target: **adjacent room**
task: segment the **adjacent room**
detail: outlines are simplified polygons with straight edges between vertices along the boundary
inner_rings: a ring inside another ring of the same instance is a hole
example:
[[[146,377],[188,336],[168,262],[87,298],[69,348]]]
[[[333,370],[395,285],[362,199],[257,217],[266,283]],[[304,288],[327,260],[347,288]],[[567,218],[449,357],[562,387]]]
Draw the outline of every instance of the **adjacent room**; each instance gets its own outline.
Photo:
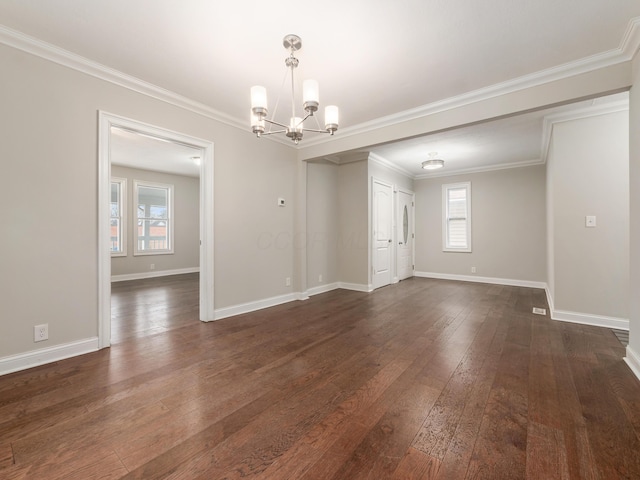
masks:
[[[7,0],[0,3],[1,199],[5,208],[0,275],[0,477],[10,479],[126,478],[387,479],[640,479],[640,43],[640,4],[635,0],[496,1],[464,5],[422,0],[324,3],[156,1]]]

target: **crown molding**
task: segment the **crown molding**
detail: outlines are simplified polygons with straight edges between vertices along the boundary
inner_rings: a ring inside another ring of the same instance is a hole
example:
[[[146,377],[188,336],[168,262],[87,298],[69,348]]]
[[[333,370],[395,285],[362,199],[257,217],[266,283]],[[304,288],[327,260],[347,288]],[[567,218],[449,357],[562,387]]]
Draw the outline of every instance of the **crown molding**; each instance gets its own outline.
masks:
[[[508,94],[586,73],[632,60],[636,52],[640,47],[640,16],[630,20],[619,46],[614,49],[516,78],[425,105],[393,114],[339,130],[341,138],[360,134],[453,109]],[[317,138],[305,143],[303,147],[298,145],[298,149],[325,143],[329,139]]]
[[[386,168],[413,179],[416,178],[414,174],[407,170],[393,163],[376,153],[370,152],[368,158],[372,161]]]
[[[526,161],[492,165],[489,166],[477,167],[452,171],[447,172],[443,170],[436,173],[416,175],[413,178],[417,180],[427,179],[441,177],[448,177],[466,174],[480,173],[516,168],[526,167],[544,164],[542,159],[539,158]]]
[[[640,17],[634,17],[629,23],[618,48],[614,49],[561,65],[421,106],[340,130],[340,137],[346,137],[356,135],[497,97],[506,94],[512,93],[632,60],[640,46]],[[230,126],[247,131],[245,122],[191,99],[126,74],[0,24],[0,43],[4,44],[108,82],[112,83],[195,113]],[[268,139],[299,150],[331,141],[333,137],[319,136],[305,141],[304,145],[295,146],[276,136]]]
[[[226,114],[201,103],[101,64],[53,45],[4,26],[0,24],[0,43],[4,44],[72,69],[170,104],[187,110],[230,126],[246,130],[246,125],[238,120]]]
[[[542,163],[546,163],[548,155],[553,128],[555,124],[570,121],[596,116],[620,112],[621,111],[628,111],[629,107],[629,101],[628,100],[601,104],[597,104],[590,106],[559,113],[549,115],[544,117],[543,122],[543,129],[541,151],[542,159]]]

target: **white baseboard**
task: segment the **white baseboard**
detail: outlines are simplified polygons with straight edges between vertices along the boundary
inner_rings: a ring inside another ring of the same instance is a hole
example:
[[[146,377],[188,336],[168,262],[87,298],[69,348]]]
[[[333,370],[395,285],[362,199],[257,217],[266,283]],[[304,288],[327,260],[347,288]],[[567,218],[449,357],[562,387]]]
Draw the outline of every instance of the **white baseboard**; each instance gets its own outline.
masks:
[[[362,284],[357,284],[342,282],[338,282],[338,288],[367,293],[369,293],[373,291],[373,285],[371,284],[366,285]]]
[[[552,309],[550,313],[552,320],[574,323],[623,330],[629,330],[629,323],[628,319],[624,319],[613,317],[602,316],[569,311],[557,310]]]
[[[328,292],[337,289],[341,288],[340,287],[338,282],[322,285],[310,288],[306,291],[308,296],[312,296]]]
[[[297,300],[304,300],[308,298],[307,295],[300,293],[292,293],[284,295],[269,298],[218,309],[215,310],[215,320],[219,320],[225,318],[251,312]]]
[[[626,348],[626,356],[624,359],[636,377],[640,380],[640,355],[636,352],[628,345]]]
[[[98,337],[93,337],[86,339],[77,341],[45,348],[10,356],[0,358],[0,376],[53,362],[76,356],[96,351],[99,349]]]
[[[465,275],[449,274],[429,272],[420,272],[416,271],[413,276],[424,278],[429,278],[449,280],[472,282],[503,285],[545,289],[546,287],[546,282],[541,282],[524,280],[508,279],[492,277],[484,277],[472,275]]]
[[[554,300],[548,285],[545,289],[550,312],[550,318],[553,320],[588,325],[629,331],[629,320],[615,317],[611,317],[570,311],[558,310],[555,309]]]
[[[145,272],[131,274],[111,275],[111,282],[116,282],[134,280],[145,279],[165,276],[185,274],[192,273],[197,273],[200,271],[199,267],[190,267],[192,268],[187,268],[167,270],[157,270]]]

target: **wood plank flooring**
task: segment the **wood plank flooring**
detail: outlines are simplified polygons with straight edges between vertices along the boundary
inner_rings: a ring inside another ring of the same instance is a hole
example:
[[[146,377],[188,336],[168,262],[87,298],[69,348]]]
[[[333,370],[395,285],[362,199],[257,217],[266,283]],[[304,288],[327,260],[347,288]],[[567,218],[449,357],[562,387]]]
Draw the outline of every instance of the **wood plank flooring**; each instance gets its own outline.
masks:
[[[640,479],[640,384],[622,360],[625,349],[611,330],[552,321],[531,312],[533,306],[548,308],[543,290],[416,278],[368,294],[339,290],[253,313],[206,324],[198,321],[198,275],[187,275],[113,284],[113,345],[111,349],[0,377],[0,478],[5,479],[320,479]]]

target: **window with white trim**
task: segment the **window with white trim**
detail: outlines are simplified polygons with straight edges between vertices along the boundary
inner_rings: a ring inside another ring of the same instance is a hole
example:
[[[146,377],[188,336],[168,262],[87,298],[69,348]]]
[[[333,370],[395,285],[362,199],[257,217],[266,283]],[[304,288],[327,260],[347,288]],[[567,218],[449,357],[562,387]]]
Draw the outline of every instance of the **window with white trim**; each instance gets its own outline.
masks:
[[[446,184],[442,185],[443,203],[443,251],[460,252],[471,252],[471,182],[462,182],[454,184]]]
[[[110,186],[110,249],[112,257],[121,256],[126,256],[126,179],[113,177],[112,176]]]
[[[135,210],[137,224],[135,228],[134,255],[173,254],[173,185],[147,182],[134,180],[134,201],[136,206]]]

